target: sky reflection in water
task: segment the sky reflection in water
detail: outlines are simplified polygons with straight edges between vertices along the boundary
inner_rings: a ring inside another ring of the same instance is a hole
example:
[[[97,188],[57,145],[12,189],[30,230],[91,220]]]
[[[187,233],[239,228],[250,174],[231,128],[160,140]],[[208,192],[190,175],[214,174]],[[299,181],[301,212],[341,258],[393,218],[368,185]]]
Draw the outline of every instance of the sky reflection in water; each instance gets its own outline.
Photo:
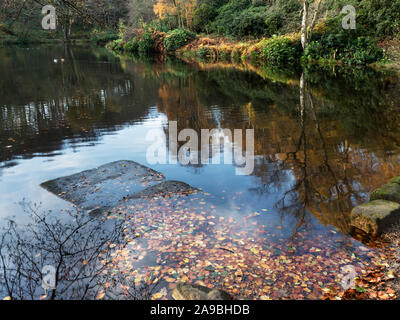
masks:
[[[260,252],[265,244],[270,244],[263,263],[272,266],[268,252],[297,243],[297,253],[301,258],[298,263],[293,262],[293,269],[305,263],[302,259],[316,252],[314,244],[322,244],[330,255],[349,263],[354,252],[365,260],[367,254],[347,236],[349,214],[353,206],[364,201],[369,191],[396,175],[400,175],[398,108],[400,85],[397,78],[389,74],[377,74],[363,70],[354,70],[352,74],[305,71],[305,93],[309,101],[302,113],[299,94],[300,73],[288,75],[271,69],[250,70],[244,66],[241,71],[230,66],[190,65],[170,59],[164,64],[115,57],[103,49],[50,47],[35,47],[28,49],[14,48],[0,49],[1,74],[0,79],[0,146],[1,150],[0,185],[0,218],[15,216],[16,221],[25,221],[19,201],[41,202],[43,210],[66,208],[71,206],[38,186],[42,182],[88,169],[116,160],[133,160],[164,173],[167,179],[183,181],[211,195],[220,229],[245,236],[243,248],[255,256],[245,263],[260,263],[253,251]],[[217,128],[240,129],[255,129],[256,166],[253,176],[237,176],[233,165],[210,165],[186,167],[178,165],[148,165],[146,161],[146,132],[158,127],[167,133],[168,121],[178,120],[178,129],[191,128],[196,130]],[[252,290],[252,296],[279,296],[316,293],[291,291],[285,287],[281,293]],[[237,222],[248,216],[254,218],[253,233]],[[144,241],[149,245],[164,247],[150,233]],[[219,217],[226,219],[233,216],[237,218],[230,226],[218,221]],[[251,289],[230,283],[232,293]],[[65,64],[54,64],[55,57],[65,57]],[[193,209],[194,221],[203,214]],[[218,233],[209,235],[210,239],[222,237]],[[265,273],[258,270],[258,276],[266,278]],[[348,253],[343,247],[353,248]],[[296,235],[301,239],[292,242]],[[258,287],[269,286],[262,282]],[[249,277],[250,282],[259,280]],[[171,265],[175,269],[183,266]]]

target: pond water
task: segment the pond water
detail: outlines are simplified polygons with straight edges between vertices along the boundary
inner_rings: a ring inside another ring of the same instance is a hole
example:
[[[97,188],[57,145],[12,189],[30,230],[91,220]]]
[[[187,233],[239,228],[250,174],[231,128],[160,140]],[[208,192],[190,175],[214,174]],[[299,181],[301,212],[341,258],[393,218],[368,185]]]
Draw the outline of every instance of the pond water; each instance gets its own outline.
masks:
[[[68,209],[72,206],[39,186],[42,182],[88,169],[116,160],[133,160],[163,173],[167,179],[183,181],[202,190],[201,194],[189,196],[186,201],[158,199],[135,208],[135,227],[125,232],[141,235],[140,242],[129,242],[139,252],[134,259],[126,248],[116,252],[113,262],[115,268],[123,269],[129,261],[130,276],[138,286],[147,272],[159,277],[160,290],[154,298],[167,298],[177,281],[187,281],[223,288],[233,295],[251,298],[320,298],[326,288],[340,287],[340,269],[345,265],[354,265],[359,272],[380,255],[375,251],[350,237],[349,214],[354,206],[367,200],[370,191],[400,173],[400,81],[395,75],[362,69],[349,71],[340,69],[283,71],[244,65],[188,63],[170,58],[165,61],[149,61],[135,58],[117,57],[104,49],[85,47],[36,46],[25,48],[1,48],[0,56],[0,219],[12,218],[23,224],[28,218],[20,201],[39,204],[42,211]],[[254,129],[255,167],[251,176],[237,175],[233,164],[207,165],[149,164],[145,158],[149,143],[145,136],[151,129],[160,129],[167,135],[169,121],[177,121],[179,131],[188,127],[195,130],[220,128],[235,129]],[[173,211],[164,212],[171,202],[174,207]],[[160,238],[160,230],[169,237]],[[127,226],[133,221],[126,215]],[[155,230],[145,229],[156,224]]]

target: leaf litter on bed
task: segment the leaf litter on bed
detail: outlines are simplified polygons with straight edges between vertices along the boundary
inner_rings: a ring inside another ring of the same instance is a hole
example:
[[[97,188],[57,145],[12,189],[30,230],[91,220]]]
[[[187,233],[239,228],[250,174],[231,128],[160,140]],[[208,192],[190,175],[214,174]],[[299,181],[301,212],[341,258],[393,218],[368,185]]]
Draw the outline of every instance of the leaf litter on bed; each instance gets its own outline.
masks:
[[[153,197],[147,196],[137,199],[128,199],[108,215],[108,219],[125,219],[125,237],[129,243],[127,247],[116,247],[108,272],[121,274],[132,286],[151,285],[157,284],[158,290],[152,295],[151,299],[171,299],[172,291],[178,282],[191,283],[224,290],[237,299],[321,299],[337,297],[342,298],[335,292],[341,292],[342,266],[353,265],[359,275],[371,268],[382,265],[385,256],[376,250],[368,247],[328,227],[316,230],[306,223],[297,234],[294,240],[287,237],[282,227],[263,224],[262,215],[270,215],[275,213],[263,208],[249,213],[243,200],[243,206],[232,207],[216,202],[214,197],[202,191],[191,190],[182,194],[171,193]],[[128,289],[124,283],[122,290]]]

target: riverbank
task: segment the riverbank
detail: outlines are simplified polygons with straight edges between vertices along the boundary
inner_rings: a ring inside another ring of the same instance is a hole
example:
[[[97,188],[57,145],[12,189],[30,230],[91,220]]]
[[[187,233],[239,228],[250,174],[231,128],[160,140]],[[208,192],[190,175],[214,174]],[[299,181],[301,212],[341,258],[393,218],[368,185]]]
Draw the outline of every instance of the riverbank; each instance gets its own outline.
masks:
[[[381,299],[385,300],[394,299],[400,299],[400,229],[399,190],[399,177],[395,177],[386,184],[379,188],[374,190],[369,196],[370,202],[358,206],[352,209],[350,220],[353,230],[352,232],[354,237],[359,237],[361,241],[368,239],[368,245],[372,247],[376,246],[382,249],[379,253],[383,263],[378,263],[375,267],[364,270],[354,280],[353,287],[336,295],[329,292],[329,298],[350,299]]]
[[[196,61],[200,63],[243,63],[250,64],[256,67],[265,62],[263,58],[263,48],[271,39],[254,40],[246,41],[233,41],[229,39],[218,37],[199,37],[194,40],[183,47],[177,50],[175,54],[179,58],[188,62],[192,61]],[[400,40],[396,39],[388,39],[377,42],[377,46],[384,52],[384,58],[379,61],[365,65],[379,71],[393,71],[400,72]],[[307,64],[316,65],[321,67],[332,66],[332,67],[345,65],[342,60],[328,59],[309,59],[302,57],[301,62]],[[300,34],[292,34],[281,37],[298,46],[300,42]],[[282,56],[282,62],[286,61],[285,56]]]
[[[15,36],[0,36],[0,47],[2,47],[16,45],[22,46],[32,44],[58,44],[62,43],[77,44],[84,44],[90,42],[90,40],[86,39],[71,39],[67,41],[65,41],[61,39],[39,38],[27,39],[22,39]]]
[[[107,43],[106,47],[119,53],[144,55],[149,56],[156,55],[161,56],[172,55],[186,61],[197,61],[203,63],[248,63],[254,66],[266,66],[280,68],[293,68],[307,65],[308,66],[330,67],[343,66],[351,67],[368,66],[378,70],[399,70],[400,60],[398,41],[393,39],[388,39],[384,41],[371,37],[365,36],[334,34],[328,30],[326,25],[322,23],[315,27],[313,37],[316,41],[311,41],[304,51],[302,47],[300,33],[293,33],[265,38],[239,40],[215,35],[196,34],[186,29],[176,29],[166,32],[160,32],[155,29],[132,29],[119,34],[123,35],[118,39]]]
[[[400,300],[400,242],[400,225],[396,223],[389,232],[382,237],[381,241],[373,244],[381,247],[380,254],[380,259],[383,261],[371,268],[366,268],[359,273],[354,280],[354,287],[340,292],[334,292],[327,289],[325,299],[342,300]]]
[[[0,47],[15,45],[44,44],[58,44],[60,43],[75,44],[79,45],[84,44],[95,44],[100,46],[104,46],[108,42],[117,39],[118,37],[114,32],[108,31],[100,31],[94,30],[86,32],[84,31],[78,31],[71,34],[67,40],[63,39],[62,35],[55,33],[50,33],[43,31],[36,31],[31,34],[13,33],[7,33],[0,30]]]
[[[66,41],[59,39],[34,39],[25,41],[17,38],[0,38],[0,47],[13,46],[39,45],[44,44],[50,44],[48,45],[55,44],[64,44],[62,43],[68,44],[79,45],[92,44],[93,42],[89,40],[85,39],[71,39],[67,41]]]
[[[398,39],[388,39],[380,41],[378,44],[384,51],[387,59],[384,62],[375,64],[372,66],[378,70],[394,70],[398,72],[400,72],[400,38]]]

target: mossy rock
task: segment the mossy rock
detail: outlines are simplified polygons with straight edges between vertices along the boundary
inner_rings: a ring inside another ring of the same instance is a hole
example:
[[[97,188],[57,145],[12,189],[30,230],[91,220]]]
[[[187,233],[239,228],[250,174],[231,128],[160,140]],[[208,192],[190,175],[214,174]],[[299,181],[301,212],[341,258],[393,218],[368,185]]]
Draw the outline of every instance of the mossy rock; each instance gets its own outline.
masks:
[[[400,176],[396,177],[395,177],[390,180],[390,183],[393,183],[400,184]]]
[[[400,203],[400,184],[391,182],[375,190],[371,193],[370,198],[371,201],[376,200],[382,200],[393,201],[399,203]]]
[[[229,294],[222,290],[218,289],[210,289],[206,287],[198,285],[192,284],[188,284],[178,283],[176,287],[172,293],[172,297],[176,300],[232,300],[232,298]]]
[[[383,200],[376,200],[360,205],[354,208],[351,213],[351,226],[355,227],[365,232],[370,235],[375,236],[379,235],[386,232],[393,224],[400,220],[400,204],[391,201]]]

